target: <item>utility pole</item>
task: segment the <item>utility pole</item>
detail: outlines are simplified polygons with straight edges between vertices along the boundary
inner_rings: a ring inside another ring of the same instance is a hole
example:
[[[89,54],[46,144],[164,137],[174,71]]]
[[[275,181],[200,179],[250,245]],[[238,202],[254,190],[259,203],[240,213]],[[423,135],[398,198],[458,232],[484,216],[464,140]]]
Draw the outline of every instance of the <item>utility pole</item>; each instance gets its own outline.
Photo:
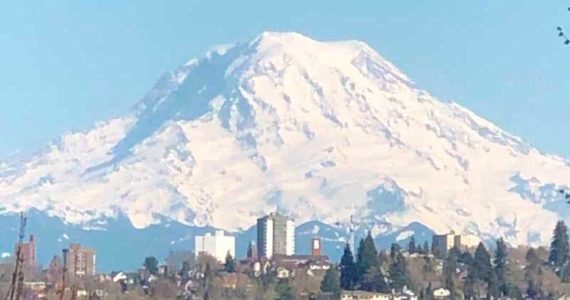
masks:
[[[19,300],[21,295],[24,281],[24,277],[23,266],[24,260],[22,251],[23,243],[25,235],[25,229],[27,222],[27,218],[23,212],[20,215],[19,239],[16,248],[16,255],[14,270],[12,276],[11,283],[7,294],[5,300]]]

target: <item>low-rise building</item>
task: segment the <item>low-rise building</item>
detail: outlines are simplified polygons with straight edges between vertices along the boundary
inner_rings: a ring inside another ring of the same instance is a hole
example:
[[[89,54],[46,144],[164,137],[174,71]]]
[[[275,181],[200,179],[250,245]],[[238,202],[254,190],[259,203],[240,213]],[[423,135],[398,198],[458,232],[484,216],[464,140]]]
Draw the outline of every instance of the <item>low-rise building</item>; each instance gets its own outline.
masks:
[[[438,288],[433,291],[433,298],[436,299],[446,299],[450,297],[451,296],[451,292],[448,290],[444,288]]]
[[[340,299],[343,300],[391,300],[393,295],[389,294],[380,293],[361,291],[342,291],[341,294]]]
[[[413,291],[404,286],[404,288],[400,291],[393,291],[392,296],[392,300],[418,300],[418,298]]]

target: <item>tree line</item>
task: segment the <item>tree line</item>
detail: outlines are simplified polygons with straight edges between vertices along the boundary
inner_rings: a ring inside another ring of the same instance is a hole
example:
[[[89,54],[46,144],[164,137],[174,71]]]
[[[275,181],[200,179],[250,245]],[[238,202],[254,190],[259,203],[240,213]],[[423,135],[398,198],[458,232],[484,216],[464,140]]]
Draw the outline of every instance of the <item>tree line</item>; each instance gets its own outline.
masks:
[[[567,226],[563,221],[559,221],[554,229],[551,243],[549,249],[528,247],[519,249],[508,248],[507,243],[501,238],[495,241],[491,253],[483,242],[479,243],[474,252],[457,248],[449,249],[442,259],[441,274],[438,279],[440,285],[451,293],[451,299],[495,299],[500,298],[521,299],[525,298],[538,299],[554,299],[564,293],[562,286],[567,293],[570,289],[570,249]],[[408,254],[418,253],[420,258],[414,258],[407,256],[398,244],[393,244],[388,251],[378,251],[370,232],[365,238],[360,240],[356,254],[352,253],[350,245],[346,244],[343,255],[338,266],[327,271],[321,285],[321,291],[339,295],[341,290],[358,290],[374,292],[388,293],[394,290],[399,291],[407,287],[419,293],[420,299],[432,299],[433,290],[431,281],[417,283],[412,280],[408,260],[425,259],[424,268],[430,269],[430,260],[436,260],[427,242],[420,246],[411,238],[407,246]],[[520,254],[520,258],[513,253]]]

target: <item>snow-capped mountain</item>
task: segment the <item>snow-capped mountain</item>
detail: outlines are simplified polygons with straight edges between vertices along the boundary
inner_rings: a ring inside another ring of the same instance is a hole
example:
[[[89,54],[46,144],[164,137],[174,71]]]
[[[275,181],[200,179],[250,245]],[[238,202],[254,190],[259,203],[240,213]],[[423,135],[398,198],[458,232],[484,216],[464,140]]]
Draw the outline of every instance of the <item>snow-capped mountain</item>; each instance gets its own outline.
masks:
[[[347,224],[350,215],[378,236],[392,234],[416,221],[438,232],[456,231],[485,238],[502,236],[512,243],[547,243],[556,220],[569,214],[556,190],[570,183],[570,164],[562,158],[545,154],[454,102],[438,100],[416,85],[392,64],[364,43],[355,41],[322,42],[294,33],[263,33],[253,41],[209,52],[205,57],[191,60],[172,73],[164,75],[128,115],[97,124],[89,130],[67,134],[27,161],[0,163],[0,206],[4,214],[33,208],[88,229],[103,229],[109,219],[125,215],[136,228],[145,228],[166,218],[191,226],[208,226],[234,231],[248,229],[260,215],[277,209],[288,212],[300,223],[316,219],[328,224]]]

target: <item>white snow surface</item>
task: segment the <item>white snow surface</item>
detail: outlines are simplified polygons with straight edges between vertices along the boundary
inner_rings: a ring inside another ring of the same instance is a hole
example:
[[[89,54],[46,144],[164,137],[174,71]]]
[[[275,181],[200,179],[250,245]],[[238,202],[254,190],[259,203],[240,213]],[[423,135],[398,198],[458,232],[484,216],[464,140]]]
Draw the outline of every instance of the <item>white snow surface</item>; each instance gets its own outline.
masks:
[[[378,233],[393,231],[417,220],[439,233],[453,230],[486,238],[502,236],[513,244],[544,244],[548,241],[558,214],[546,206],[559,201],[556,190],[570,182],[570,163],[559,157],[545,154],[454,102],[438,100],[417,86],[392,64],[364,43],[356,41],[320,42],[296,33],[263,33],[253,41],[210,52],[202,58],[190,60],[175,71],[164,76],[127,116],[101,123],[86,131],[67,134],[27,161],[0,163],[0,208],[6,213],[36,208],[75,224],[105,224],[102,220],[125,214],[138,229],[158,223],[165,218],[200,226],[209,225],[231,231],[249,228],[260,215],[278,209],[290,212],[298,224],[312,219],[327,223],[347,223],[351,214]]]

